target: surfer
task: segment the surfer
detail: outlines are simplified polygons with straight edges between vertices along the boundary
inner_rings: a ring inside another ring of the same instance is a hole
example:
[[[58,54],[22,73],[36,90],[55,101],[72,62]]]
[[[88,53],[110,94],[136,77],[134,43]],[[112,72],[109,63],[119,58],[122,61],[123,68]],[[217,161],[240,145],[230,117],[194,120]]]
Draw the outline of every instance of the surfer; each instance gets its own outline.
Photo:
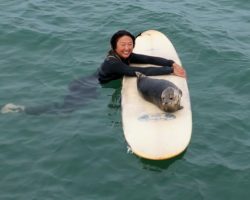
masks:
[[[110,82],[110,81],[122,78],[124,76],[136,76],[135,72],[139,72],[144,74],[148,76],[171,74],[182,77],[186,77],[186,73],[184,69],[172,60],[168,60],[163,58],[144,55],[136,54],[132,52],[135,45],[135,37],[129,32],[125,30],[120,30],[115,33],[110,39],[111,49],[106,57],[104,61],[101,65],[93,75],[88,77],[83,77],[77,80],[74,80],[70,85],[68,94],[64,97],[64,101],[61,103],[53,103],[45,105],[39,106],[25,106],[17,105],[10,103],[5,105],[1,110],[2,113],[13,112],[24,112],[28,114],[38,115],[45,113],[62,113],[71,112],[87,104],[91,99],[95,99],[98,95],[97,93],[98,83],[103,84]],[[132,63],[149,64],[163,66],[161,67],[134,67],[128,66]]]

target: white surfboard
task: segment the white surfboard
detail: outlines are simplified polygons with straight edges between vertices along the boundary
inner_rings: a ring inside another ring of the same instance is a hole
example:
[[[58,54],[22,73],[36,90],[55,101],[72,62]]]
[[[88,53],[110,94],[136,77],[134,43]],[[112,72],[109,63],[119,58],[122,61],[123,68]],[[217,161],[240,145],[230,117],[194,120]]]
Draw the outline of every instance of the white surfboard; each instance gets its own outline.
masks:
[[[160,160],[171,158],[180,154],[186,149],[191,139],[192,125],[192,116],[189,92],[186,79],[172,75],[165,75],[163,76],[151,76],[151,78],[156,78],[169,80],[178,86],[182,91],[183,95],[181,99],[181,103],[182,109],[173,113],[167,113],[162,111],[155,105],[143,99],[143,97],[138,93],[136,83],[136,77],[124,77],[122,84],[122,121],[125,138],[130,148],[134,154],[147,159]],[[161,32],[153,30],[149,30],[144,32],[136,38],[136,44],[134,50],[135,53],[157,56],[173,60],[180,65],[182,64],[174,47],[168,38]]]

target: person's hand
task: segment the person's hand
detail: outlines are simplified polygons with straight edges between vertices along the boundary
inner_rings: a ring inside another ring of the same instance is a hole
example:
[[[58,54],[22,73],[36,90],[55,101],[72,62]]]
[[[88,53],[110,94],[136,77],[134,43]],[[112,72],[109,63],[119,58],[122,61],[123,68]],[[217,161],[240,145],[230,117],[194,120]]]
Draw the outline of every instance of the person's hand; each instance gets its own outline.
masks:
[[[176,63],[175,63],[172,65],[173,69],[173,74],[177,76],[179,76],[185,78],[186,78],[186,73],[185,69]]]

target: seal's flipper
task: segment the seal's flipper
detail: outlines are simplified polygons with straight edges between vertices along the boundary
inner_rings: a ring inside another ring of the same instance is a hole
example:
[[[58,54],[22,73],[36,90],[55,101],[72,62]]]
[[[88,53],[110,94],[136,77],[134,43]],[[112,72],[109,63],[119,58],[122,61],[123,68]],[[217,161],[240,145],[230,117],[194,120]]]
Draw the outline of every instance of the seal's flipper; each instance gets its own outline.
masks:
[[[146,77],[146,75],[145,75],[140,72],[137,72],[136,70],[135,75],[136,73],[137,78]]]

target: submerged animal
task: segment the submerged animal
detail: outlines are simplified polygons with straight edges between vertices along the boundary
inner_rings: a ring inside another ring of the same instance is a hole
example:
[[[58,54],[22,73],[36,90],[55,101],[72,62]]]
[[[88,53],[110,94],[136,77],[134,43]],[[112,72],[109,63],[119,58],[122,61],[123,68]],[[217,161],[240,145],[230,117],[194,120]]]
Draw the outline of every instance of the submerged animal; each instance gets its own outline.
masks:
[[[167,80],[161,79],[157,79],[148,77],[140,72],[136,72],[137,80],[137,88],[139,92],[143,97],[146,100],[156,105],[162,110],[166,112],[174,112],[179,110],[183,108],[180,104],[181,99],[182,95],[182,91],[173,83]]]

